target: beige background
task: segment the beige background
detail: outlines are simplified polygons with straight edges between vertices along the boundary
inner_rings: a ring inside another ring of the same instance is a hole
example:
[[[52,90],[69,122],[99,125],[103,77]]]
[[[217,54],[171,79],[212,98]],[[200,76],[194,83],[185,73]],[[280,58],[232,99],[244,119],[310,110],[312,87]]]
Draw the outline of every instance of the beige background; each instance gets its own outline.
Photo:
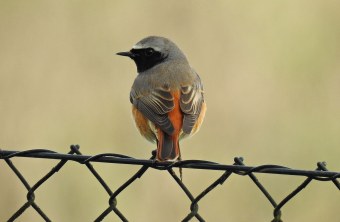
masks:
[[[203,80],[208,108],[206,118],[200,132],[194,137],[181,143],[183,159],[203,159],[232,165],[234,156],[243,156],[247,165],[278,164],[301,169],[315,169],[317,161],[327,161],[330,170],[340,171],[340,61],[340,18],[338,1],[241,1],[68,1],[20,1],[0,0],[0,148],[11,150],[46,148],[67,154],[69,144],[80,144],[82,152],[89,155],[107,152],[119,153],[139,158],[148,158],[155,147],[139,136],[131,118],[129,96],[130,86],[137,73],[133,61],[113,55],[119,51],[128,50],[140,39],[149,35],[158,35],[169,37],[181,47]],[[36,191],[36,201],[53,221],[93,221],[107,206],[108,197],[104,190],[84,166],[70,162],[56,175]],[[188,214],[190,203],[184,194],[165,171],[150,170],[118,197],[118,207],[130,221],[180,221]],[[199,203],[201,215],[208,221],[271,221],[273,208],[248,177],[233,176],[224,185],[217,188]],[[283,208],[283,219],[290,222],[307,221],[334,221],[338,214],[340,194],[332,183],[314,182],[298,196]],[[0,160],[0,221],[5,221],[25,202],[26,190],[4,162]],[[258,175],[278,203],[305,179],[289,176]],[[15,158],[14,162],[32,185],[55,165],[56,161]],[[128,179],[138,168],[134,166],[102,164],[94,165],[113,190]],[[197,170],[184,170],[184,181],[195,196],[222,173]],[[31,207],[17,221],[43,221]],[[118,221],[117,215],[111,214],[103,221]]]

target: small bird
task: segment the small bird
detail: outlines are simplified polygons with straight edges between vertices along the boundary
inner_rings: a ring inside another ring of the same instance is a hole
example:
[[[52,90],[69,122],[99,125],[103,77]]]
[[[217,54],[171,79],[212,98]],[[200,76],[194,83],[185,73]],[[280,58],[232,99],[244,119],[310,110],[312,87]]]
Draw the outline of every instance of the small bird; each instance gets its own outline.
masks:
[[[163,37],[154,36],[150,36],[143,39],[133,46],[130,51],[117,53],[117,55],[129,57],[136,63],[138,74],[132,86],[130,94],[130,101],[132,104],[132,113],[137,127],[140,133],[149,141],[157,143],[156,159],[160,162],[181,159],[179,143],[179,140],[194,134],[199,130],[205,115],[206,109],[203,87],[201,80],[197,73],[191,68],[185,55],[171,40]]]

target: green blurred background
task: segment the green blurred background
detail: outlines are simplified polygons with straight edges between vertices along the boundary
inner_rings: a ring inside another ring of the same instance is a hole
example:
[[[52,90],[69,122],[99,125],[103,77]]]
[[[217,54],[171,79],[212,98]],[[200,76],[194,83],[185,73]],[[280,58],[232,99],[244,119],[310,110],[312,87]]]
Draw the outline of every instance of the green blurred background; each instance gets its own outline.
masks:
[[[278,164],[301,169],[316,169],[316,161],[327,161],[330,170],[340,171],[340,18],[338,1],[162,1],[67,1],[20,1],[0,0],[0,148],[10,150],[45,148],[66,153],[70,144],[80,144],[82,152],[89,155],[107,152],[119,153],[139,158],[149,158],[154,146],[143,139],[136,130],[130,113],[129,91],[137,72],[133,61],[113,55],[119,51],[128,50],[141,38],[151,35],[165,36],[177,43],[186,54],[191,64],[199,73],[204,83],[208,108],[205,121],[198,135],[181,143],[183,159],[203,159],[232,165],[234,156],[243,156],[247,165]],[[61,171],[41,186],[36,193],[36,201],[53,221],[92,221],[107,207],[108,197],[104,190],[84,166],[69,162]],[[173,179],[164,171],[149,170],[143,177],[132,185],[118,197],[118,207],[130,221],[180,221],[188,214],[190,203]],[[248,177],[232,176],[228,182],[217,188],[199,203],[201,215],[208,221],[271,221],[273,208]],[[290,222],[305,221],[337,221],[340,202],[340,194],[332,183],[314,182],[283,209],[283,219]],[[26,200],[26,190],[4,161],[0,161],[0,221],[6,221]],[[258,175],[277,202],[281,200],[302,182],[304,178],[290,176]],[[32,185],[52,168],[58,161],[16,158],[14,162]],[[115,189],[132,175],[139,167],[123,165],[94,164],[111,188]],[[184,181],[195,196],[222,173],[218,172],[184,169]],[[43,221],[31,207],[17,221]],[[119,221],[113,213],[103,221]]]

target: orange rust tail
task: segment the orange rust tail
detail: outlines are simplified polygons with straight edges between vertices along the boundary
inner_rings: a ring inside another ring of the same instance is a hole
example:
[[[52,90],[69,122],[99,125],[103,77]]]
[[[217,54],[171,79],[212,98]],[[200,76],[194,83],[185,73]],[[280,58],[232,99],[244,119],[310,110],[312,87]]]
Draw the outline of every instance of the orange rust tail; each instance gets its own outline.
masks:
[[[174,160],[180,157],[179,138],[179,137],[183,122],[183,116],[182,112],[180,108],[180,91],[176,91],[172,93],[174,105],[174,106],[173,110],[168,113],[168,117],[174,128],[174,131],[172,135],[169,135],[158,128],[157,134],[158,138],[157,151],[157,158],[159,161]]]
[[[172,136],[165,133],[160,130],[158,132],[157,157],[157,160],[162,161],[173,160],[177,159],[180,155],[179,142],[178,135],[172,135]]]

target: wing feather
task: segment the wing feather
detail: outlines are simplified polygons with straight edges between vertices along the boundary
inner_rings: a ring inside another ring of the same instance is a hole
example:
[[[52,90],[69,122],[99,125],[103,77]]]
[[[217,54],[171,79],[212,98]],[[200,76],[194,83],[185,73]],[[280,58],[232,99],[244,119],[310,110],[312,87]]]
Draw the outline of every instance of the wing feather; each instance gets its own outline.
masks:
[[[181,96],[180,105],[181,109],[184,114],[183,123],[183,132],[187,134],[190,134],[201,112],[202,104],[204,101],[203,90],[203,86],[200,79],[197,74],[197,78],[193,85],[185,85],[181,87]]]
[[[173,96],[171,95],[169,87],[163,86],[152,91],[144,95],[141,93],[132,89],[130,95],[130,100],[133,105],[148,119],[165,132],[169,135],[173,135],[174,128],[168,117],[167,113],[171,111],[174,107]]]

